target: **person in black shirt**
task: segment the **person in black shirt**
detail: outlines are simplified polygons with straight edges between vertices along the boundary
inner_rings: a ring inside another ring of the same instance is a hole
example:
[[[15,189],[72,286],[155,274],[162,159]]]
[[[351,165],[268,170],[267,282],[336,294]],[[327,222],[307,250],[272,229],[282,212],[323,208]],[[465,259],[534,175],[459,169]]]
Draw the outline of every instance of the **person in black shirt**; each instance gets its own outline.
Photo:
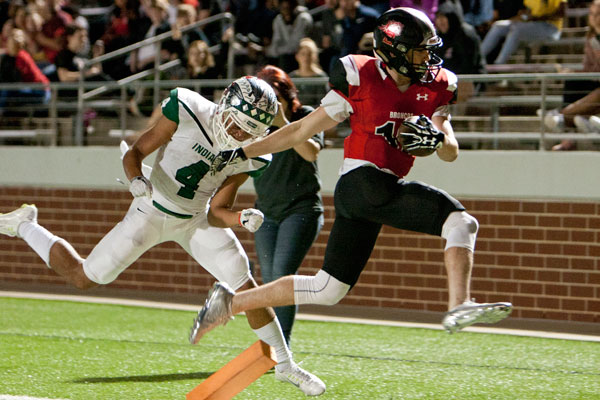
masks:
[[[322,199],[320,193],[320,181],[316,159],[320,150],[324,147],[324,132],[319,132],[311,138],[293,148],[273,154],[272,164],[258,177],[254,178],[254,185],[257,193],[256,208],[263,212],[265,218],[263,224],[255,234],[255,246],[264,283],[270,282],[283,276],[295,274],[320,231],[324,223]],[[281,69],[267,64],[256,75],[273,87],[281,104],[276,118],[272,127],[280,128],[307,115],[313,111],[312,107],[302,105],[298,98],[298,92],[290,77]],[[287,343],[289,344],[297,306],[274,307]]]
[[[108,81],[112,79],[109,76],[103,73],[101,64],[94,65],[82,71],[82,68],[86,60],[81,54],[87,42],[87,30],[83,27],[77,24],[69,24],[65,31],[65,37],[66,45],[56,56],[55,62],[58,78],[60,82],[78,82],[83,72],[85,81]],[[77,96],[77,89],[60,89],[59,96],[65,98],[73,98]],[[104,52],[103,48],[97,43],[93,48],[93,56],[98,57]]]

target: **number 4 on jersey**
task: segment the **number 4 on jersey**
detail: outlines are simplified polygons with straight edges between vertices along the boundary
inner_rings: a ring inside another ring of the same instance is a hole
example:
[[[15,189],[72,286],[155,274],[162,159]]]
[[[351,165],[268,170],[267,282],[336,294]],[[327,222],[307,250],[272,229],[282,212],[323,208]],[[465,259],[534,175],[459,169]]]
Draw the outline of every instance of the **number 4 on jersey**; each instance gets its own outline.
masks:
[[[198,188],[198,183],[210,169],[209,165],[202,161],[186,166],[177,170],[175,177],[177,181],[183,185],[177,193],[177,195],[188,199],[193,199],[195,195],[195,192]]]

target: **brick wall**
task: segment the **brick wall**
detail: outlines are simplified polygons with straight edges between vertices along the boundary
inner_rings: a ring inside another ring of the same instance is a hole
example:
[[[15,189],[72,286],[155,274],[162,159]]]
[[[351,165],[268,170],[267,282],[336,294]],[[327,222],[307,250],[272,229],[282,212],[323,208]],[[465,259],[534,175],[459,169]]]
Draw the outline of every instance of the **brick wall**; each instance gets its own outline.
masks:
[[[494,200],[459,199],[480,222],[471,293],[479,301],[511,301],[515,306],[513,317],[600,323],[600,204],[589,202]],[[429,311],[445,311],[447,295],[441,239],[383,227],[370,261],[355,288],[342,300],[341,304]],[[0,187],[0,212],[10,211],[25,202],[35,203],[40,210],[39,222],[53,232],[71,242],[82,255],[87,255],[98,241],[126,212],[131,198],[127,191],[51,189]],[[112,289],[162,291],[166,293],[206,293],[214,279],[196,265],[186,253],[175,244],[163,244],[151,250],[110,285]],[[65,285],[64,280],[48,269],[32,250],[21,240],[2,236],[0,240],[0,281],[8,283]],[[328,197],[326,201],[326,225],[303,263],[301,273],[314,273],[320,266],[333,217],[332,199]],[[242,229],[235,230],[252,260],[256,260],[251,234]],[[241,194],[238,198],[238,207],[249,207],[253,201],[253,195]]]

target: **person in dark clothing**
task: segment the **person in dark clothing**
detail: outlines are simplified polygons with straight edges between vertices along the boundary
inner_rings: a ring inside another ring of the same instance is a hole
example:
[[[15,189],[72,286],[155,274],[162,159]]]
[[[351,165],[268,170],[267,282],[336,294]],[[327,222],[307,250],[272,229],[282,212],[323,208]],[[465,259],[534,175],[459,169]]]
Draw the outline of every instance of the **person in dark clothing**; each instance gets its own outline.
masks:
[[[344,12],[344,16],[341,22],[343,30],[342,37],[342,45],[340,57],[350,54],[354,54],[358,52],[358,44],[363,36],[368,33],[373,32],[379,13],[374,9],[363,5],[357,0],[339,0],[340,7]]]
[[[265,219],[259,230],[255,232],[255,246],[264,283],[271,282],[283,276],[292,275],[296,273],[324,223],[322,199],[320,193],[320,181],[317,164],[317,155],[324,146],[324,134],[322,130],[306,141],[290,149],[273,154],[272,162],[262,175],[254,178],[254,186],[257,193],[256,208],[263,212]],[[281,104],[278,114],[271,129],[282,127],[307,115],[315,109],[309,106],[303,106],[298,99],[298,91],[289,76],[282,69],[268,64],[260,70],[257,75],[273,87]],[[274,308],[288,346],[297,308],[296,304]]]
[[[111,14],[109,23],[104,33],[100,39],[104,45],[106,54],[142,40],[151,23],[147,17],[140,16],[140,0],[115,0],[115,6]],[[115,80],[131,75],[129,67],[125,62],[127,55],[119,57],[103,62],[103,70]]]
[[[65,31],[65,36],[66,46],[57,54],[55,62],[58,77],[60,82],[78,82],[83,72],[85,81],[109,81],[112,79],[102,71],[102,66],[98,64],[84,70],[81,69],[86,60],[79,55],[86,44],[87,40],[87,30],[82,26],[75,24],[69,24]],[[77,95],[77,89],[60,89],[59,96],[63,98],[75,98]],[[93,47],[93,56],[97,57],[101,55],[103,50],[97,46]]]
[[[485,67],[485,62],[480,47],[481,41],[474,27],[463,21],[454,2],[445,2],[439,7],[435,20],[435,25],[438,33],[442,40],[443,45],[434,51],[444,60],[444,67],[452,71],[457,74],[482,74],[486,72]],[[470,81],[458,81],[458,97],[457,102],[463,102],[480,90],[482,86],[481,84],[475,85]]]
[[[444,61],[444,67],[452,71],[457,74],[476,74],[485,73],[485,62],[482,55],[480,47],[481,42],[479,37],[473,27],[462,20],[459,15],[453,2],[446,2],[440,6],[436,14],[435,23],[437,31],[443,42],[442,46],[435,51]]]

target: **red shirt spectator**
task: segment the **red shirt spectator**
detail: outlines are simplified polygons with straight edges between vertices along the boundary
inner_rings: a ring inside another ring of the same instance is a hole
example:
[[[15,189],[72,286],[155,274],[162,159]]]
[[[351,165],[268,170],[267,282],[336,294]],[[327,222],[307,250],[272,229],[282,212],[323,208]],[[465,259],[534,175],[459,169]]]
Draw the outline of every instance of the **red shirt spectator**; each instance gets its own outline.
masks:
[[[41,71],[37,66],[34,61],[30,54],[26,50],[22,49],[17,53],[16,57],[15,65],[21,76],[22,82],[36,82],[48,84],[49,80]]]

